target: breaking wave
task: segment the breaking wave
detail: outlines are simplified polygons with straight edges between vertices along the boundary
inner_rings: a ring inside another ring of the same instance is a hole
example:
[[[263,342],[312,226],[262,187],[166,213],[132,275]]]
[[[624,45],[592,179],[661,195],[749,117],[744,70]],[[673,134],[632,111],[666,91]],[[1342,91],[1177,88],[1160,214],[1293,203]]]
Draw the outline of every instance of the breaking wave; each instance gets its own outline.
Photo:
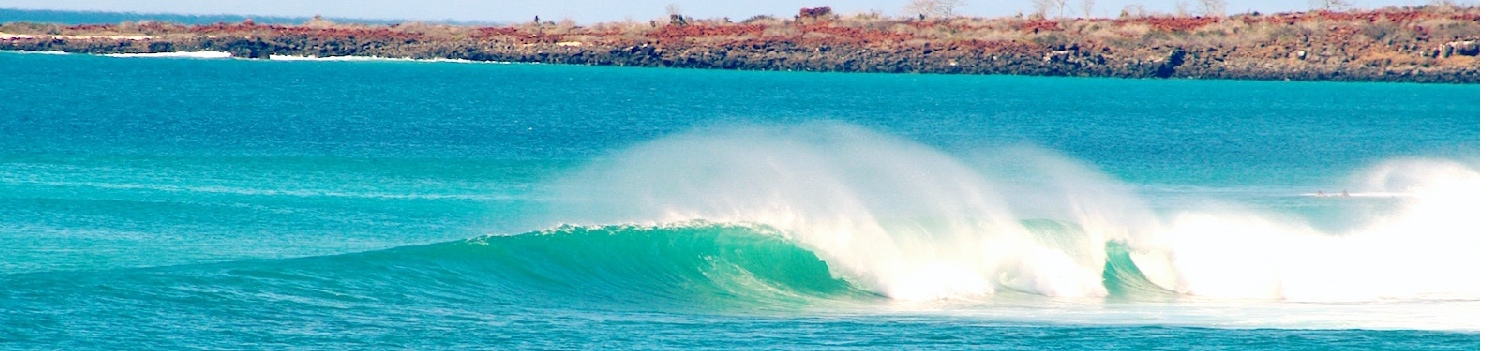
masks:
[[[257,318],[278,318],[291,303],[315,313],[354,313],[385,309],[461,305],[515,313],[675,312],[748,314],[812,311],[859,315],[921,313],[1053,323],[1129,325],[1154,324],[1235,327],[1477,330],[1480,282],[1477,170],[1455,162],[1417,159],[1391,160],[1357,173],[1345,184],[1352,193],[1397,194],[1375,202],[1324,198],[1357,214],[1361,224],[1337,230],[1320,229],[1308,219],[1246,209],[1224,199],[1216,205],[1166,210],[1099,172],[1055,153],[1024,147],[962,158],[920,144],[844,125],[714,130],[657,140],[601,159],[544,188],[553,205],[536,218],[542,230],[331,256],[160,267],[99,274],[87,272],[6,276],[0,282],[41,291],[87,291],[85,298],[151,309],[197,298]]]
[[[1415,159],[1391,160],[1356,174],[1347,185],[1359,194],[1402,194],[1351,229],[1332,232],[1293,217],[1262,213],[1231,204],[1187,210],[1159,210],[1128,186],[1065,156],[1033,148],[1014,148],[978,156],[960,157],[917,143],[842,124],[814,124],[790,127],[754,127],[702,131],[651,142],[605,158],[560,181],[550,196],[558,201],[543,220],[565,225],[662,227],[693,223],[770,229],[758,233],[782,239],[827,263],[830,276],[857,288],[892,299],[918,301],[973,298],[1011,292],[1057,297],[1108,297],[1148,291],[1188,297],[1321,302],[1395,300],[1478,300],[1478,171],[1452,161]]]

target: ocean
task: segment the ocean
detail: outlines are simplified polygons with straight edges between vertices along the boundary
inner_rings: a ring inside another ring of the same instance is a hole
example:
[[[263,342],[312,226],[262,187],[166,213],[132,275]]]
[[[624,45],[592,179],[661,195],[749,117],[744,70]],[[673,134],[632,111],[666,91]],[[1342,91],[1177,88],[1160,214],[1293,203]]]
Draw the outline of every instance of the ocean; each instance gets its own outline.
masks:
[[[379,60],[289,61],[0,52],[0,271],[0,349],[374,349],[1114,349],[1471,350],[1480,347],[1479,85],[1168,80],[738,71]]]

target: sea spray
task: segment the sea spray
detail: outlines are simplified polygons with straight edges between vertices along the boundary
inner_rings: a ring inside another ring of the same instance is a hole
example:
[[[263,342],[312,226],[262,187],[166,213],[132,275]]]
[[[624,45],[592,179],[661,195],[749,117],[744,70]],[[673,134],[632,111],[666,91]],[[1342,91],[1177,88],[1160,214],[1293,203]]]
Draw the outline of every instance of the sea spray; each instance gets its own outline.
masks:
[[[995,182],[960,159],[924,145],[846,125],[829,123],[787,127],[752,127],[687,134],[656,141],[614,155],[561,182],[559,220],[593,223],[670,223],[690,220],[765,225],[776,228],[831,263],[834,273],[868,289],[896,299],[922,300],[989,295],[1001,289],[1055,296],[1102,296],[1107,294],[1099,278],[1105,263],[1104,242],[1126,238],[1123,231],[1085,230],[1070,239],[1033,235],[1011,211],[1026,204],[1012,204]],[[1053,217],[1096,228],[1100,220],[1073,217],[1097,215],[1084,201]]]
[[[1172,276],[1163,275],[1160,269],[1147,276],[1185,294],[1224,297],[1283,299],[1297,301],[1362,301],[1378,299],[1478,299],[1479,282],[1471,273],[1479,267],[1480,221],[1478,187],[1479,171],[1451,161],[1404,159],[1384,162],[1354,176],[1355,194],[1400,194],[1397,210],[1370,219],[1363,225],[1338,234],[1321,231],[1300,222],[1276,221],[1270,217],[1242,211],[1192,211],[1175,214],[1160,243],[1169,248]],[[1353,197],[1331,197],[1327,201],[1358,201]]]
[[[1015,147],[977,156],[959,157],[925,145],[839,123],[814,123],[794,126],[708,129],[653,141],[604,158],[551,186],[559,200],[548,219],[557,223],[658,225],[691,221],[769,227],[828,262],[832,274],[865,289],[898,300],[972,298],[1009,290],[1056,297],[1100,297],[1111,294],[1104,281],[1112,244],[1151,285],[1186,296],[1320,301],[1383,298],[1475,298],[1458,273],[1476,256],[1466,250],[1473,245],[1438,249],[1444,243],[1462,244],[1474,236],[1463,228],[1473,220],[1459,216],[1436,216],[1433,207],[1452,207],[1454,200],[1421,195],[1405,201],[1401,211],[1354,233],[1324,233],[1301,221],[1242,209],[1155,212],[1150,204],[1104,174],[1065,156],[1037,148]],[[1478,172],[1451,165],[1435,175],[1412,174],[1418,186],[1439,186],[1423,179],[1467,179]],[[1441,272],[1412,279],[1388,276],[1395,273]],[[1038,230],[1037,220],[1060,224],[1062,230]],[[1423,227],[1448,231],[1433,243]],[[1386,166],[1379,169],[1426,169],[1430,166]],[[1357,188],[1361,192],[1407,191],[1383,188]]]

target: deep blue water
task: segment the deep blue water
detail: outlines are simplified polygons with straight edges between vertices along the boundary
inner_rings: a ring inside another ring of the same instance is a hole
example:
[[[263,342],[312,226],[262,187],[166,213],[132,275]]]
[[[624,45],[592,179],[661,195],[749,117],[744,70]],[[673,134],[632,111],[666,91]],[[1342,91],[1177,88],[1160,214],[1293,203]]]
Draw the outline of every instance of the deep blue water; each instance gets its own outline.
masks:
[[[0,53],[0,182],[0,349],[493,347],[509,348],[1080,349],[1476,349],[1478,338],[1477,245],[1470,186],[1479,173],[1479,87],[1475,85],[1206,81],[729,71],[504,64],[215,60]],[[1348,198],[1307,196],[1318,191],[1354,193]]]

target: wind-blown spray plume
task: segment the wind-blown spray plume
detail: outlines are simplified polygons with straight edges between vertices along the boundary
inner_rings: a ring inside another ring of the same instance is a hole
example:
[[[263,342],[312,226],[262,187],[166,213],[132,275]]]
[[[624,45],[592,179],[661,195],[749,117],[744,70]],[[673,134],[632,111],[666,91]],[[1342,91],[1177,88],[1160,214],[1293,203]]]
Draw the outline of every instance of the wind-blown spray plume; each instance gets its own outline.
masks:
[[[812,124],[789,127],[747,127],[701,131],[655,141],[611,155],[552,186],[559,200],[549,219],[559,224],[664,226],[698,222],[768,228],[827,262],[833,275],[881,295],[902,300],[972,298],[1008,291],[1063,297],[1100,297],[1146,289],[1187,296],[1307,300],[1428,297],[1469,298],[1472,285],[1459,275],[1472,264],[1473,217],[1466,217],[1463,204],[1473,204],[1463,191],[1479,173],[1459,165],[1432,161],[1389,163],[1369,172],[1371,180],[1358,193],[1407,193],[1398,211],[1348,233],[1323,233],[1304,223],[1242,210],[1156,213],[1146,201],[1101,173],[1049,151],[1019,147],[963,158],[917,143],[842,124]],[[1401,278],[1391,274],[1421,275]]]

